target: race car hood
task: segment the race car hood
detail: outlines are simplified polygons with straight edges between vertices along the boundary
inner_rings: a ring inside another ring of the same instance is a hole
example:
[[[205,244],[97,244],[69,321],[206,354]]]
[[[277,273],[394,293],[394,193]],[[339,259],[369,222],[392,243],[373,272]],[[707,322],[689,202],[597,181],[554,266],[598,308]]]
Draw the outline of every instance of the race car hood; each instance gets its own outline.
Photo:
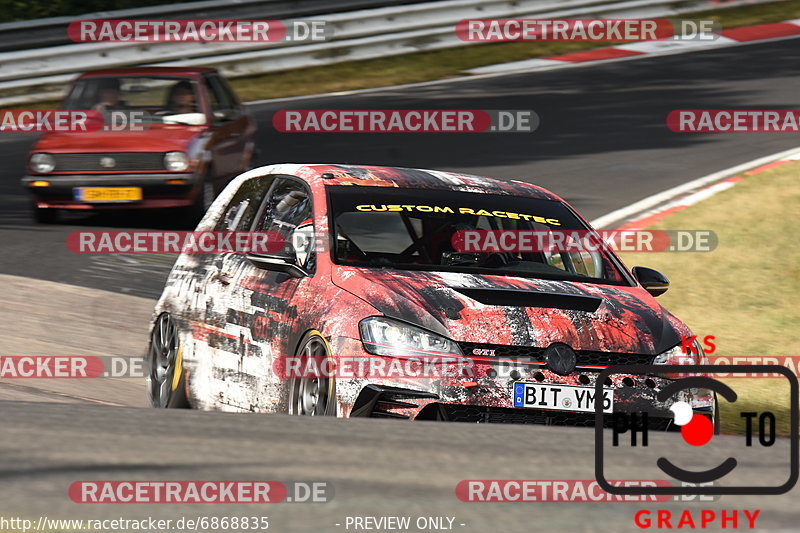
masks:
[[[619,353],[656,354],[664,352],[679,343],[682,336],[690,334],[689,328],[665,311],[643,288],[511,277],[441,272],[401,271],[336,266],[331,273],[333,283],[366,301],[386,316],[411,323],[461,342],[540,347],[544,348],[555,342],[564,342],[574,349]]]
[[[207,129],[202,126],[190,126],[153,124],[147,130],[139,132],[133,131],[123,131],[119,132],[101,131],[77,133],[47,133],[40,138],[35,145],[33,151],[43,151],[53,153],[65,153],[82,152],[89,153],[112,152],[152,152],[185,151],[196,136]]]

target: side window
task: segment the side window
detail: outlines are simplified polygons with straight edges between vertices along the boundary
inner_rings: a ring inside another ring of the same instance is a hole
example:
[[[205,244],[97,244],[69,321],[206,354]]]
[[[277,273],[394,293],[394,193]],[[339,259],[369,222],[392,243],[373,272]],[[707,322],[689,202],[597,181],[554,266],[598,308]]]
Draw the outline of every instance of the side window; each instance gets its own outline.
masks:
[[[603,273],[601,269],[601,263],[595,260],[595,256],[599,259],[599,252],[591,252],[584,250],[575,252],[570,252],[569,254],[575,273],[591,277],[598,278],[603,276]]]
[[[207,76],[204,80],[205,88],[208,95],[210,105],[212,112],[219,111],[225,109],[224,104],[219,95],[217,91],[210,82],[210,80]]]
[[[557,240],[560,244],[556,246],[556,251],[549,251],[544,253],[548,264],[552,266],[573,274],[577,274],[589,277],[598,278],[603,277],[603,261],[600,252],[595,251],[581,250],[582,244],[575,241],[575,237],[568,235],[564,235],[564,238]]]
[[[222,83],[218,77],[210,75],[205,78],[206,87],[212,99],[212,106],[217,105],[218,109],[227,110],[236,110],[238,107],[238,102]]]
[[[212,84],[218,88],[218,92],[223,95],[225,99],[231,107],[235,108],[239,106],[240,103],[232,88],[225,78],[217,75],[211,75],[210,78]]]
[[[256,217],[259,208],[271,185],[275,178],[271,176],[264,176],[248,180],[239,188],[214,227],[216,231],[249,231]]]
[[[274,186],[264,205],[257,227],[257,231],[268,231],[278,233],[290,247],[294,249],[298,264],[309,270],[313,270],[315,264],[313,215],[311,198],[308,191],[302,183],[287,179],[280,179]]]

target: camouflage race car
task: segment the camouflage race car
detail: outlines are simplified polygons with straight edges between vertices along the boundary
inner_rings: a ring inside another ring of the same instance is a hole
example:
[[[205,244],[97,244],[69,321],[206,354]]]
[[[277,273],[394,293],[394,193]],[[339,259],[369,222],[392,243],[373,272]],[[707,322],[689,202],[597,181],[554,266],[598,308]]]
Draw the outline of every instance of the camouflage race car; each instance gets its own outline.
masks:
[[[456,233],[467,230],[593,230],[567,203],[549,191],[527,183],[428,170],[313,164],[282,164],[255,169],[239,176],[221,193],[199,225],[198,230],[262,232],[285,239],[275,253],[182,254],[174,266],[155,311],[149,351],[149,395],[154,406],[350,417],[382,417],[455,421],[593,425],[595,401],[601,401],[607,418],[621,402],[650,401],[671,378],[664,375],[613,375],[602,384],[603,398],[595,398],[597,375],[610,365],[673,363],[682,357],[681,340],[692,332],[653,299],[668,288],[668,279],[654,270],[636,266],[632,274],[610,250],[567,252],[463,252],[454,247]],[[680,393],[696,412],[712,416],[715,398],[707,391],[694,389]],[[664,404],[664,426],[669,424],[668,404]]]

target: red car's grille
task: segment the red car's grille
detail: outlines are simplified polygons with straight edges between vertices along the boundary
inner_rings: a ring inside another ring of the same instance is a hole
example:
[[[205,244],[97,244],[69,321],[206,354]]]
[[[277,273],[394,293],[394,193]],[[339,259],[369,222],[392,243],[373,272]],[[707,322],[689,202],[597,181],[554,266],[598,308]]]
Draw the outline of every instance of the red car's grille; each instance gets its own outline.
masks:
[[[164,154],[159,152],[127,153],[70,153],[52,154],[55,161],[54,172],[98,172],[155,171],[165,170],[163,162]]]
[[[459,345],[466,356],[484,357],[488,359],[494,358],[505,359],[516,359],[532,361],[544,361],[544,348],[539,348],[526,346],[500,345],[461,342]],[[604,352],[588,351],[576,351],[578,366],[585,365],[599,366],[645,364],[652,364],[654,355]]]

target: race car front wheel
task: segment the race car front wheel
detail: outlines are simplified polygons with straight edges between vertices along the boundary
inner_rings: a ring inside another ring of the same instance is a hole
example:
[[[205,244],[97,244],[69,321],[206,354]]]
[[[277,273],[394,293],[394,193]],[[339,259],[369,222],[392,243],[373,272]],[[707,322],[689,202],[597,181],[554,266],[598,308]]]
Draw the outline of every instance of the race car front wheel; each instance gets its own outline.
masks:
[[[148,358],[149,375],[148,380],[148,393],[152,407],[163,408],[189,408],[185,393],[185,377],[183,373],[179,332],[176,324],[169,314],[163,313],[158,318],[152,330]]]
[[[333,376],[324,376],[324,368],[328,366],[322,363],[331,356],[328,343],[318,332],[314,331],[305,336],[298,349],[297,356],[307,362],[314,361],[313,365],[300,365],[301,367],[319,369],[320,371],[310,371],[302,375],[294,377],[289,380],[289,414],[303,416],[336,416],[336,406],[335,383]]]

